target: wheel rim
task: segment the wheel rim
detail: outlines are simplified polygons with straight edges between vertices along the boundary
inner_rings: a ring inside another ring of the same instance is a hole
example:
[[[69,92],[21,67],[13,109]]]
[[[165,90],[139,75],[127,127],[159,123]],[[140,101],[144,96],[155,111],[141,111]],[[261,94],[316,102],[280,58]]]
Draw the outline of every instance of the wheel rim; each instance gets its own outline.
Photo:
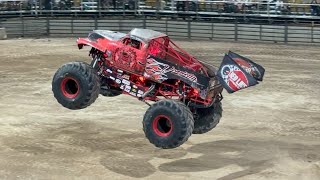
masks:
[[[158,136],[165,137],[169,136],[172,132],[173,128],[173,125],[171,119],[164,115],[158,115],[154,120],[152,125],[153,129],[153,130]]]
[[[78,81],[76,79],[69,77],[67,77],[63,79],[61,83],[60,88],[64,96],[68,98],[73,98],[77,97],[78,93],[79,95],[80,87]]]

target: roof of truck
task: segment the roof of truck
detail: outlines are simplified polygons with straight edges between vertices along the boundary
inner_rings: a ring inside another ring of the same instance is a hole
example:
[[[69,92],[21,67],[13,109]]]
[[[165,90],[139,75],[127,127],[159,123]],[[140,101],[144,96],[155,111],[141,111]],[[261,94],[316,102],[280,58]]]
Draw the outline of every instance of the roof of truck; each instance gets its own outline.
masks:
[[[153,39],[160,38],[158,37],[163,37],[167,36],[166,34],[159,32],[149,29],[145,29],[136,28],[132,29],[129,33],[130,36],[135,36],[148,42],[152,40]]]
[[[107,30],[94,30],[92,34],[89,36],[94,36],[94,33],[96,33],[103,37],[108,39],[111,40],[118,40],[125,36],[126,36],[126,34],[118,32]],[[99,37],[94,37],[97,38]]]

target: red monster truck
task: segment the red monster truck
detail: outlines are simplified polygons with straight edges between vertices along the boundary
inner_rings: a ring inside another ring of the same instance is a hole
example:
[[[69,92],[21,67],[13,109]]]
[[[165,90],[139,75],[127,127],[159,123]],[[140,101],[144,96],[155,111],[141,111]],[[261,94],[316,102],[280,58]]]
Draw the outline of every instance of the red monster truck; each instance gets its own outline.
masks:
[[[151,143],[160,148],[175,148],[187,141],[191,134],[198,134],[205,133],[213,129],[219,122],[222,115],[222,94],[223,87],[230,93],[256,84],[261,81],[264,73],[263,67],[235,53],[231,52],[226,54],[219,69],[196,59],[180,48],[170,40],[168,36],[162,33],[146,29],[134,29],[128,34],[104,30],[96,30],[90,33],[87,38],[78,38],[77,43],[80,50],[85,46],[91,46],[90,54],[92,61],[90,65],[84,62],[74,62],[65,64],[55,73],[52,83],[52,89],[54,96],[61,105],[72,110],[85,108],[94,102],[99,94],[110,97],[122,94],[128,94],[146,103],[150,106],[143,117],[143,130]]]

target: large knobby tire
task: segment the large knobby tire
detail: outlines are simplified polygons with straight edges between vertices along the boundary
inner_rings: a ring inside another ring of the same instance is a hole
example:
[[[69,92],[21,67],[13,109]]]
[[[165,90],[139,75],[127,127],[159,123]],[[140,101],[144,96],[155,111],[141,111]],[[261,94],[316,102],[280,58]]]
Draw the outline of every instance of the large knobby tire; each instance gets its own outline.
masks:
[[[193,130],[194,122],[192,114],[189,108],[185,105],[176,101],[172,100],[162,100],[153,104],[146,112],[144,116],[143,123],[143,129],[148,140],[157,147],[166,149],[171,148],[175,148],[181,145],[188,140],[191,135]]]
[[[81,62],[74,62],[68,63],[63,65],[62,67],[58,69],[53,78],[52,85],[52,89],[54,96],[61,105],[69,109],[75,110],[78,109],[82,109],[92,104],[97,98],[99,94],[100,89],[100,85],[99,78],[95,71],[87,63]]]
[[[207,108],[202,108],[196,109],[196,111],[197,115],[194,118],[194,125],[193,134],[202,134],[208,132],[217,126],[222,116],[222,106],[221,102],[216,102],[218,103],[214,103],[211,107]]]

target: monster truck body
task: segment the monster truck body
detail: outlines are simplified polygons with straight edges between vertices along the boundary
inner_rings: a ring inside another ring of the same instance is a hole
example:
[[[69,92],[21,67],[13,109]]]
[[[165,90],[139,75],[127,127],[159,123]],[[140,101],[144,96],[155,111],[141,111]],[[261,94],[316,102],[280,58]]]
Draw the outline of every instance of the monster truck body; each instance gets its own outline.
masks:
[[[223,87],[230,93],[257,84],[257,80],[262,81],[264,70],[261,66],[233,52],[226,54],[218,71],[209,64],[200,61],[183,50],[170,40],[168,36],[162,33],[146,29],[134,29],[127,34],[104,30],[96,30],[90,33],[87,38],[78,38],[77,43],[80,50],[85,46],[92,47],[89,54],[92,58],[91,65],[79,62],[66,64],[57,71],[54,77],[52,85],[54,94],[59,103],[70,109],[80,109],[88,106],[95,101],[99,93],[105,96],[115,96],[121,94],[128,94],[150,105],[145,115],[143,123],[145,133],[150,142],[160,148],[174,148],[185,142],[192,133],[197,134],[208,132],[217,125],[222,115],[221,99]],[[151,106],[150,101],[156,102]]]
[[[146,84],[149,80],[158,84],[152,97],[147,97],[148,100],[159,100],[158,96],[180,97],[187,96],[192,103],[206,106],[211,104],[213,101],[221,98],[219,95],[222,89],[215,76],[215,68],[207,64],[201,62],[184,51],[173,43],[168,36],[162,33],[146,29],[133,29],[129,34],[125,34],[117,32],[100,30],[94,31],[86,38],[79,38],[77,42],[80,49],[85,45],[92,46],[91,54],[93,58],[99,55],[100,52],[104,55],[97,60],[105,63],[106,67],[101,73],[115,79],[118,84],[124,89],[124,93],[139,97],[150,88]],[[188,88],[187,93],[183,95],[183,90],[179,88],[178,84],[180,81],[180,88]],[[124,73],[119,75],[119,70]],[[137,90],[132,85],[139,87]],[[126,80],[131,81],[130,85]],[[125,83],[122,83],[124,78]]]

